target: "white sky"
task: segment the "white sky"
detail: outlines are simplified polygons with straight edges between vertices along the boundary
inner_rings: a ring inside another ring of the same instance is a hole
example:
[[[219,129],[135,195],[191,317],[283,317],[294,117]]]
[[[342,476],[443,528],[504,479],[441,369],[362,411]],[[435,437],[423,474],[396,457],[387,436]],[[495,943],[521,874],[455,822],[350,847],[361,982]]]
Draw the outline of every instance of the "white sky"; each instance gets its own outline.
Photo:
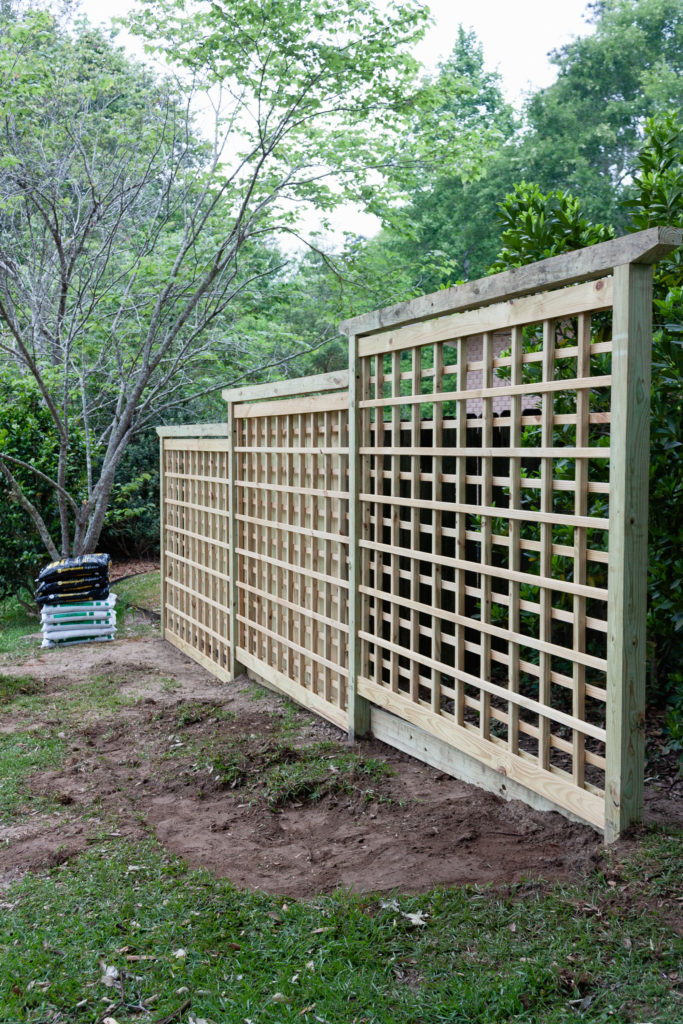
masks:
[[[592,31],[583,18],[588,0],[564,0],[560,3],[542,0],[446,0],[428,0],[435,22],[421,46],[418,55],[430,68],[450,52],[459,24],[474,30],[482,42],[487,68],[500,71],[508,99],[518,104],[526,91],[548,85],[555,79],[555,69],[547,59],[547,53],[576,37]],[[135,4],[133,0],[81,0],[82,9],[92,21],[97,22],[124,14]]]
[[[545,0],[428,0],[434,21],[419,49],[417,55],[429,69],[450,53],[460,24],[474,30],[482,44],[487,69],[500,71],[505,97],[519,108],[526,93],[550,84],[555,78],[555,67],[547,60],[547,54],[578,36],[585,35],[594,30],[583,20],[588,0],[564,0],[560,3]],[[379,227],[378,219],[357,211],[339,209],[330,219],[333,226],[333,242],[337,231],[350,230],[368,236],[375,234]],[[93,22],[107,21],[112,17],[125,15],[134,5],[134,0],[81,0],[81,8]],[[131,47],[139,56],[144,56],[138,42],[121,33],[120,42]]]
[[[594,30],[582,18],[587,7],[587,0],[514,0],[434,0],[428,2],[436,23],[423,43],[419,56],[425,63],[433,66],[440,58],[448,55],[460,22],[466,29],[473,28],[482,43],[487,68],[500,71],[507,98],[517,104],[525,92],[549,85],[555,78],[555,69],[547,59],[548,52],[579,36],[586,35]]]

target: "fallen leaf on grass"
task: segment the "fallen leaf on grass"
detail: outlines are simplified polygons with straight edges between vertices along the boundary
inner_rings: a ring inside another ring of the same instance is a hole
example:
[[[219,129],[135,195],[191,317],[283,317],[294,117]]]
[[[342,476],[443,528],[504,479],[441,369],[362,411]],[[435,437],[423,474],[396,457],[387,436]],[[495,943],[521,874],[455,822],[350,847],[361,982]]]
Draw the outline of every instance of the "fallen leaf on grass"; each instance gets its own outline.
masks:
[[[118,970],[115,966],[108,966],[101,960],[100,966],[103,972],[99,982],[107,987],[113,987],[120,976]]]
[[[416,913],[410,913],[402,912],[402,916],[413,926],[426,926],[426,916],[423,911],[419,910]]]
[[[281,993],[278,992],[273,995],[272,1000],[275,1003],[286,1004],[291,1003],[292,999]]]
[[[187,955],[186,950],[179,948],[172,953],[172,956],[177,959],[184,959]]]
[[[395,899],[391,899],[389,900],[384,900],[380,901],[380,907],[383,909],[390,910],[394,912],[400,912],[400,907],[398,901]]]

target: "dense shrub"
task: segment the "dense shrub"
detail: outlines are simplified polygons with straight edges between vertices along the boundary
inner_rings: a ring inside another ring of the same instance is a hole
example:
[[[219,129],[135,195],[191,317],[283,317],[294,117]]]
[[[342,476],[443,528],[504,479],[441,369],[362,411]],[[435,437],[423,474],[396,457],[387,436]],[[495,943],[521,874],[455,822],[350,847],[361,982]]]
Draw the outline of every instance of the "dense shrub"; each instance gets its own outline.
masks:
[[[28,463],[51,478],[56,477],[59,446],[55,437],[53,420],[45,406],[37,385],[32,378],[3,368],[0,372],[0,451],[14,459]],[[17,503],[5,478],[0,476],[0,599],[10,595],[30,596],[36,571],[48,558],[45,548],[27,512]],[[9,461],[8,466],[18,481],[24,493],[42,516],[52,536],[59,537],[59,518],[54,489],[28,468]],[[84,458],[75,457],[70,463],[67,473],[67,485],[73,493],[79,493],[83,486],[76,467],[84,465]],[[71,448],[80,457],[83,453],[83,438],[75,432],[70,439]]]
[[[648,596],[648,700],[655,705],[683,706],[683,512],[683,465],[680,458],[683,444],[683,254],[678,250],[654,267],[654,327],[651,406],[650,491]],[[599,242],[613,235],[612,228],[587,222],[578,199],[557,191],[545,194],[535,185],[524,183],[507,196],[501,208],[505,227],[502,236],[502,250],[493,270],[519,266],[567,250]],[[627,200],[622,204],[630,217],[631,231],[664,224],[683,227],[683,130],[679,112],[670,112],[647,121],[647,130]]]

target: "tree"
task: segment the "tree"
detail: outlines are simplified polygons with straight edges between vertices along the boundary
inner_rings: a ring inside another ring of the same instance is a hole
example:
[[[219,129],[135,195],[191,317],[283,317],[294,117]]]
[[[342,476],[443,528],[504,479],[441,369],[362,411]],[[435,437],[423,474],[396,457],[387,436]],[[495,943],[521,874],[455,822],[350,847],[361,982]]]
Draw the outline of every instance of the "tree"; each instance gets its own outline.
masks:
[[[527,129],[520,143],[520,158],[524,176],[546,190],[568,189],[580,198],[588,219],[611,221],[620,232],[628,224],[620,201],[642,141],[646,117],[683,104],[683,0],[598,0],[588,6],[596,31],[558,49],[550,56],[558,71],[556,82],[532,95],[526,109]]]
[[[12,372],[33,377],[50,416],[59,451],[53,486],[60,520],[57,537],[17,472],[32,462],[0,451],[0,469],[7,488],[30,517],[51,556],[95,549],[120,461],[134,434],[175,406],[216,387],[219,369],[244,360],[248,373],[283,354],[253,351],[235,331],[235,310],[258,304],[265,283],[282,269],[283,259],[267,239],[298,230],[298,208],[308,204],[324,213],[352,197],[388,211],[398,189],[382,185],[389,167],[398,174],[391,143],[414,114],[416,65],[410,53],[424,26],[426,11],[416,0],[384,15],[368,0],[233,0],[229,5],[201,3],[188,15],[184,3],[150,2],[133,19],[133,26],[185,67],[184,79],[160,78],[125,56],[109,36],[83,22],[61,22],[49,13],[31,10],[0,20],[0,80],[3,84],[0,175],[0,349]],[[202,143],[194,126],[187,75],[209,87],[216,117],[213,143]],[[77,436],[84,438],[82,487],[69,484]],[[404,161],[405,175],[415,174],[414,159]]]
[[[654,268],[654,325],[651,408],[649,550],[648,591],[649,697],[652,702],[676,701],[683,710],[683,536],[683,469],[680,458],[683,440],[683,255],[679,248]],[[614,235],[613,227],[593,223],[584,215],[578,199],[560,191],[545,193],[536,185],[524,184],[507,196],[503,206],[504,223],[503,246],[494,270],[522,265],[564,251],[594,244]],[[683,227],[683,121],[680,110],[672,110],[645,121],[645,137],[635,160],[633,180],[622,203],[621,216],[630,230],[669,225]]]

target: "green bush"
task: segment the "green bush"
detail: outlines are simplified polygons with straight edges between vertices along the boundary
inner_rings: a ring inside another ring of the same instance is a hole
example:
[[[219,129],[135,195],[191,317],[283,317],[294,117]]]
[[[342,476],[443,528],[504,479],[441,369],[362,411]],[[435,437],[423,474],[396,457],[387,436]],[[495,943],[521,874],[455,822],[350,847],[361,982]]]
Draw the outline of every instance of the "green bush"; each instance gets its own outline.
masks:
[[[681,460],[683,436],[683,254],[678,250],[654,267],[654,325],[651,412],[649,552],[648,591],[648,701],[655,706],[668,706],[674,716],[683,705],[683,595],[683,467]],[[588,222],[582,212],[579,199],[558,191],[545,194],[535,185],[524,182],[506,197],[501,207],[504,224],[501,252],[493,270],[503,270],[614,237],[611,227]],[[630,227],[633,231],[659,225],[683,226],[683,129],[679,112],[673,111],[649,120],[628,197],[623,205],[631,219]]]
[[[54,431],[54,423],[33,378],[9,369],[0,369],[0,453],[30,464],[53,479],[56,475],[59,446]],[[21,594],[25,599],[32,594],[34,578],[40,566],[48,560],[45,549],[27,512],[17,503],[5,478],[0,474],[0,598]],[[59,516],[54,489],[29,469],[8,461],[8,466],[18,481],[24,493],[39,512],[52,536],[60,537]],[[77,467],[84,465],[82,437],[77,433],[71,433],[71,445],[75,455],[67,470],[67,488],[78,494],[82,486]]]

